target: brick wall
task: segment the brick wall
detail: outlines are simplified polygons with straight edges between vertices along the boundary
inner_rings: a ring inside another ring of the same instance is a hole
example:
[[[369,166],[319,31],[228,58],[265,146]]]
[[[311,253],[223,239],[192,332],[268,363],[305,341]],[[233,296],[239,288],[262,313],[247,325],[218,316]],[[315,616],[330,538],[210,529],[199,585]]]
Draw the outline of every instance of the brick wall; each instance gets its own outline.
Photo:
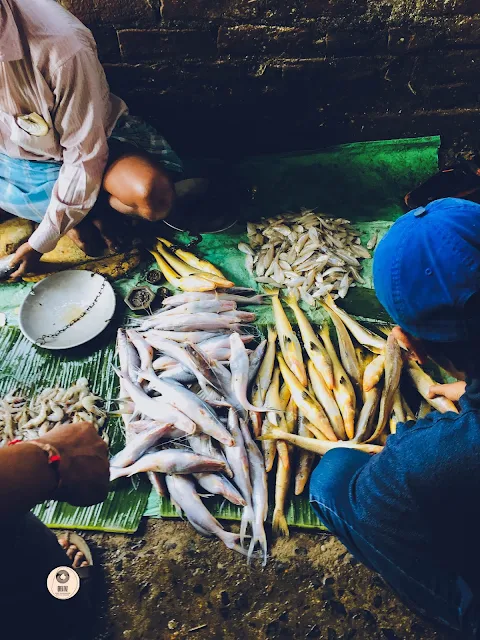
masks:
[[[345,141],[443,133],[447,147],[478,144],[480,121],[480,0],[61,0],[65,5],[93,30],[112,89],[129,103],[131,110],[153,121],[180,150],[203,154],[294,150]]]

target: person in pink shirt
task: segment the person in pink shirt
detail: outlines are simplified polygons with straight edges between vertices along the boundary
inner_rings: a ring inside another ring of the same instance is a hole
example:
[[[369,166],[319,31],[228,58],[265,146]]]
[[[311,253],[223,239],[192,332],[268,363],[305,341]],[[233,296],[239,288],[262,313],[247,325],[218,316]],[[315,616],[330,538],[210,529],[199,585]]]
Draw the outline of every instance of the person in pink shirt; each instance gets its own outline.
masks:
[[[14,278],[35,270],[43,253],[51,251],[63,235],[69,235],[87,254],[94,255],[94,234],[102,235],[110,249],[118,242],[118,229],[125,216],[115,216],[114,212],[153,221],[164,219],[173,209],[175,198],[174,182],[182,176],[182,163],[162,136],[139,119],[131,117],[124,102],[110,92],[92,35],[86,27],[54,0],[0,0],[0,212],[30,219],[38,224],[30,239],[17,250],[12,262],[15,267]],[[117,227],[116,237],[110,231]]]

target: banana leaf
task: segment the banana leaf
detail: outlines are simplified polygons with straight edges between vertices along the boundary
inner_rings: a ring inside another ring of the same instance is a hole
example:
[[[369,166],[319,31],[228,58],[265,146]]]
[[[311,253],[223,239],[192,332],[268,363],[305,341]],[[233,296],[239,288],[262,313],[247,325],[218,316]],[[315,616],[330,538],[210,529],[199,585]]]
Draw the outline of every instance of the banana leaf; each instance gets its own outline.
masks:
[[[68,387],[81,377],[89,379],[90,387],[95,394],[107,400],[118,397],[118,385],[111,367],[114,357],[114,342],[109,334],[104,335],[101,343],[106,340],[106,345],[92,351],[91,344],[88,351],[77,349],[72,353],[60,355],[35,347],[14,327],[5,327],[0,332],[0,356],[2,364],[0,378],[0,397],[13,389],[33,394],[49,386]],[[126,533],[136,532],[146,506],[150,489],[150,484],[141,478],[135,487],[130,483],[121,483],[112,490],[103,504],[90,507],[79,508],[63,503],[52,501],[36,506],[33,511],[49,527],[75,528]],[[107,424],[106,429],[113,453],[121,447],[123,438],[119,419],[111,419]]]
[[[300,154],[287,154],[246,159],[234,166],[236,181],[245,185],[251,195],[251,201],[245,205],[244,221],[309,207],[328,214],[352,220],[361,232],[363,244],[375,233],[380,238],[403,212],[402,201],[405,193],[437,170],[438,137],[360,143]],[[62,354],[54,354],[35,347],[20,335],[16,328],[18,307],[32,286],[23,284],[0,284],[0,312],[6,313],[9,326],[0,330],[0,396],[14,387],[34,392],[55,384],[68,385],[83,375],[87,377],[94,392],[107,399],[117,397],[118,386],[111,369],[114,352],[114,323],[100,336],[85,347]],[[52,502],[37,506],[34,511],[48,526],[87,529],[130,533],[137,529],[141,516],[173,517],[177,515],[168,500],[160,499],[150,491],[149,483],[142,477],[134,480],[122,479],[116,483],[104,504],[87,508],[78,508]],[[244,268],[244,255],[237,251],[237,243],[245,239],[245,223],[225,232],[204,236],[195,252],[221,267],[225,274],[238,285],[258,287]],[[377,301],[373,289],[371,259],[363,262],[364,285],[351,289],[342,306],[360,319],[382,324],[389,320]],[[289,498],[287,518],[289,524],[312,529],[323,529],[322,525],[309,506],[307,488],[304,496]],[[216,498],[207,498],[207,504],[218,518],[237,520],[241,516],[237,508]],[[106,425],[113,453],[122,446],[123,439],[120,421],[112,418]],[[117,293],[123,298],[127,289],[142,281],[144,269],[140,268],[129,278],[113,283]],[[269,307],[256,308],[258,319],[252,332],[263,331],[272,318]],[[323,311],[304,307],[311,321],[319,326],[325,320]],[[199,162],[191,161],[190,173],[194,174]],[[166,232],[164,228],[157,231],[160,235]],[[177,238],[185,240],[181,233]]]

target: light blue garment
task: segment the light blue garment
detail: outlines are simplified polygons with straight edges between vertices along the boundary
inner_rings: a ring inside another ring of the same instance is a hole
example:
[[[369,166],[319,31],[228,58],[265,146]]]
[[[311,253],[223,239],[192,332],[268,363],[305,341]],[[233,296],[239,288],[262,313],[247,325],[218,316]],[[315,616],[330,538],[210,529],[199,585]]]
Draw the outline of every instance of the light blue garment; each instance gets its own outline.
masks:
[[[53,189],[58,177],[62,164],[58,162],[44,162],[16,159],[0,154],[0,209],[15,216],[31,220],[38,223],[43,219],[49,205]],[[152,127],[139,118],[128,116],[123,116],[113,131],[111,138],[134,145],[156,156],[157,161],[168,171],[180,174],[184,171],[181,161],[165,139]]]

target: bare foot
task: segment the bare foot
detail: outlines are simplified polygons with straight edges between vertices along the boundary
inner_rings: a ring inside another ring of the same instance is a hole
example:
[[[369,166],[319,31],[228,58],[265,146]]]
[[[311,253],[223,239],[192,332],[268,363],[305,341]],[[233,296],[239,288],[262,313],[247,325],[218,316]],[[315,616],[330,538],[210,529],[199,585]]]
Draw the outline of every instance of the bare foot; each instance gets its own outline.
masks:
[[[100,234],[108,249],[114,252],[118,252],[124,249],[131,242],[132,236],[132,227],[130,218],[113,210],[106,206],[100,213],[92,212],[91,221]]]
[[[68,557],[72,562],[72,567],[76,568],[89,566],[89,563],[86,559],[84,554],[80,551],[76,545],[70,544],[67,538],[58,538],[59,543],[65,551]]]
[[[99,233],[90,220],[85,219],[74,228],[67,232],[67,236],[88,256],[95,257],[101,255],[105,248],[105,246]]]

